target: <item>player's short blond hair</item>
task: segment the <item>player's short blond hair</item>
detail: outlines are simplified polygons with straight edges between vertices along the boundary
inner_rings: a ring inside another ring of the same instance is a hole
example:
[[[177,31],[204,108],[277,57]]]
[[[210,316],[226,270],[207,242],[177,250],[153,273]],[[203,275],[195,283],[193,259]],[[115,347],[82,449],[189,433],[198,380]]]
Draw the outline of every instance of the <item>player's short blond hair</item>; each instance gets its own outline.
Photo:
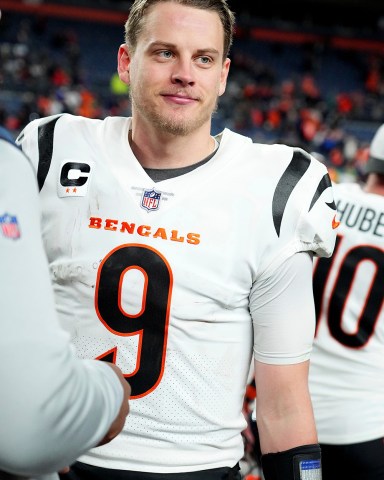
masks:
[[[143,20],[149,7],[160,2],[173,2],[178,4],[215,12],[219,15],[223,28],[224,36],[223,61],[228,57],[233,40],[233,32],[235,21],[235,16],[227,4],[226,0],[135,0],[131,6],[129,16],[125,24],[125,42],[131,49],[135,50],[137,44],[137,40],[143,27]]]

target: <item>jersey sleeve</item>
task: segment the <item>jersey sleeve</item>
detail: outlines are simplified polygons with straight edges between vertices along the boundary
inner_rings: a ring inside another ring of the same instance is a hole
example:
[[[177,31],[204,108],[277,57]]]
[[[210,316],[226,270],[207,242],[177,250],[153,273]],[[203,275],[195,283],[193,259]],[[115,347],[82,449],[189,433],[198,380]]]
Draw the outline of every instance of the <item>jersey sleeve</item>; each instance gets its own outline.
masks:
[[[312,350],[315,328],[315,315],[312,285],[312,256],[305,252],[300,252],[290,257],[276,270],[269,276],[265,276],[262,280],[253,286],[250,297],[250,307],[254,328],[254,358],[261,362],[271,364],[294,364],[308,360]]]
[[[334,200],[332,184],[326,166],[301,149],[292,149],[293,153],[292,157],[276,184],[272,202],[272,214],[274,225],[274,230],[270,245],[264,253],[259,270],[259,276],[269,275],[291,256],[299,252],[308,252],[315,256],[328,257],[332,255],[336,240],[336,231],[338,224],[336,206]]]
[[[296,234],[298,251],[311,251],[315,256],[324,257],[330,257],[333,252],[336,240],[336,230],[340,223],[337,218],[337,212],[332,183],[326,167],[315,159],[312,159],[311,168],[313,169],[308,172],[308,186],[303,187],[303,207],[300,215]]]
[[[29,160],[19,149],[7,141],[0,139],[0,257],[1,261],[0,278],[1,289],[0,304],[0,372],[1,394],[0,423],[1,427],[0,444],[0,469],[19,475],[40,475],[56,471],[68,465],[103,438],[120,409],[123,393],[119,379],[108,365],[92,360],[81,360],[76,357],[68,335],[60,326],[55,309],[47,262],[40,234],[40,217],[37,185]]]
[[[298,363],[309,359],[312,348],[315,328],[315,315],[312,284],[312,256],[328,257],[332,255],[336,240],[336,229],[338,225],[336,207],[334,200],[332,184],[326,167],[301,149],[293,149],[292,156],[276,184],[272,204],[272,214],[274,221],[274,235],[261,260],[261,267],[253,286],[250,298],[250,306],[254,329],[254,355],[256,360],[273,364],[289,364]]]

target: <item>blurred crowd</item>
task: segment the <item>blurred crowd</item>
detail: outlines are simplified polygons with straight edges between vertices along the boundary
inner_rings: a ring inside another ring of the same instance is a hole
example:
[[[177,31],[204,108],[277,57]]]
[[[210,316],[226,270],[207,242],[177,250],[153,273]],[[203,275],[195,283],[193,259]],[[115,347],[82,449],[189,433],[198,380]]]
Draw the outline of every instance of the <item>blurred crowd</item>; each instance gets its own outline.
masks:
[[[321,80],[327,67],[327,55],[331,54],[329,46],[319,43],[296,45],[253,39],[248,30],[239,27],[231,54],[232,67],[226,93],[220,100],[213,127],[216,133],[226,126],[263,143],[281,143],[300,146],[315,155],[327,164],[335,181],[354,181],[362,178],[368,154],[368,145],[378,125],[384,121],[384,52],[343,51],[343,63],[338,70],[334,67],[331,87]],[[130,115],[130,106],[127,86],[121,83],[114,69],[106,69],[103,73],[99,64],[89,65],[86,61],[90,52],[83,49],[81,44],[82,22],[77,22],[52,28],[49,18],[34,15],[24,16],[6,12],[0,25],[0,58],[1,64],[0,125],[10,130],[15,136],[32,119],[53,114],[67,112],[92,118],[103,118],[109,115]],[[96,35],[92,42],[92,49],[114,59],[119,45],[113,38],[107,46],[104,35],[102,46],[98,44]],[[345,61],[355,72],[354,82],[349,90],[345,90]],[[288,51],[297,59],[291,70],[278,61]],[[259,55],[263,50],[268,51],[270,56]],[[102,27],[95,24],[95,30]]]

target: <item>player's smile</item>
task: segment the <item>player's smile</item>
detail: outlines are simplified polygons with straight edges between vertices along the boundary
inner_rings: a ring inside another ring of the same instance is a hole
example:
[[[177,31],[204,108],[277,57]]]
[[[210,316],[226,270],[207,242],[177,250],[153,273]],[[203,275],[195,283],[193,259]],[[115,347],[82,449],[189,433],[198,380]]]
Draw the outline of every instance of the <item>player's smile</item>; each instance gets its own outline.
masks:
[[[177,94],[163,94],[162,96],[166,102],[175,103],[173,104],[182,105],[186,105],[193,104],[199,101],[197,100],[199,99],[191,98],[193,97]]]

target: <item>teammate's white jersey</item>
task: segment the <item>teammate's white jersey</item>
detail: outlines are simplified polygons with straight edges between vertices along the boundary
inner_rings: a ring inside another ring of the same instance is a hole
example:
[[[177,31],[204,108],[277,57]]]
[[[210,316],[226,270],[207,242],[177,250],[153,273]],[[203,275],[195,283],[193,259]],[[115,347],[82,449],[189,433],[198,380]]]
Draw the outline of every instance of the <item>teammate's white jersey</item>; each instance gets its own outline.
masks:
[[[132,385],[132,398],[125,430],[111,443],[81,458],[86,463],[112,468],[153,472],[183,472],[234,465],[243,455],[242,431],[246,425],[241,410],[253,347],[256,359],[266,363],[291,364],[309,359],[316,320],[285,307],[286,317],[267,321],[262,308],[273,308],[262,296],[268,289],[279,266],[298,251],[311,251],[328,256],[333,250],[335,238],[332,222],[336,212],[328,172],[322,164],[302,151],[281,145],[269,146],[255,144],[249,139],[225,129],[220,138],[220,148],[211,160],[187,174],[155,183],[151,180],[132,153],[127,139],[132,119],[111,117],[101,121],[66,115],[32,122],[18,139],[37,167],[43,211],[43,230],[61,321],[71,333],[79,356],[117,361]]]
[[[383,303],[384,281],[384,197],[364,192],[358,184],[334,184],[334,192],[341,222],[334,253],[330,259],[316,259],[314,266],[314,285],[318,320],[317,333],[311,358],[310,377],[310,386],[320,442],[332,444],[348,444],[371,440],[384,436],[384,320]]]
[[[32,475],[41,479],[58,478],[57,474],[39,476],[57,470],[74,462],[78,456],[98,443],[104,436],[119,412],[123,391],[119,380],[111,368],[91,360],[79,361],[70,345],[70,336],[60,327],[55,308],[47,261],[43,247],[40,228],[40,209],[37,184],[30,162],[17,146],[0,138],[0,363],[0,479],[16,478],[6,474],[2,470],[25,476]]]

